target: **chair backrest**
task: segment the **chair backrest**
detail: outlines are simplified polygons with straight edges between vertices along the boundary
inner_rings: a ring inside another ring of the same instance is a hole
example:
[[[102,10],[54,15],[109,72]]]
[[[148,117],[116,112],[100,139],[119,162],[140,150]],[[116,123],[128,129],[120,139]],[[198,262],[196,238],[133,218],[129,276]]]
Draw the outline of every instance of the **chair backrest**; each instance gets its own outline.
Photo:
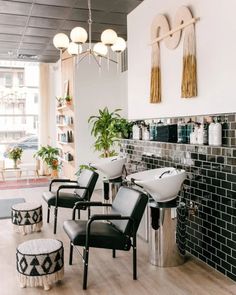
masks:
[[[82,198],[87,200],[91,200],[90,199],[93,193],[95,186],[97,182],[98,177],[98,173],[97,173],[94,171],[86,169],[83,169],[79,175],[77,181],[78,185],[82,187],[88,187],[88,190],[82,189],[76,189],[75,192],[78,195]]]
[[[118,192],[113,202],[111,210],[111,214],[120,214],[123,216],[129,216],[134,220],[135,224],[135,232],[137,232],[138,228],[148,201],[148,196],[140,191],[131,188],[125,187],[121,187]],[[111,220],[112,224],[121,231],[128,236],[132,236],[132,222],[125,220]]]

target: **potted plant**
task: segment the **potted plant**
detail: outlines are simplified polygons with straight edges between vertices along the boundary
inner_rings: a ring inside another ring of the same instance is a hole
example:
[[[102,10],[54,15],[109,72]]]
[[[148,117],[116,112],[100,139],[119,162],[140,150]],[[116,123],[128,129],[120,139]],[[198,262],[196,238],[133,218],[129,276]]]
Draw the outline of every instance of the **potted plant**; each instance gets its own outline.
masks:
[[[23,152],[22,148],[18,147],[14,147],[10,149],[8,153],[8,158],[13,160],[14,162],[14,167],[16,170],[17,166],[17,161],[20,160]]]
[[[116,143],[119,139],[119,133],[117,130],[116,125],[120,118],[120,114],[118,112],[122,110],[120,109],[116,109],[112,112],[109,112],[108,108],[106,106],[103,110],[99,110],[99,115],[97,116],[91,116],[88,120],[88,122],[93,124],[91,132],[91,134],[95,136],[96,140],[94,146],[96,151],[102,151],[101,157],[109,157],[114,156],[117,154],[114,149],[115,142]]]
[[[72,101],[72,97],[69,95],[67,95],[64,99],[66,104],[69,105],[71,105]]]
[[[58,148],[53,147],[49,145],[45,146],[43,146],[36,152],[34,156],[38,158],[41,158],[47,165],[51,170],[51,177],[54,178],[58,177],[58,172],[61,168],[62,165],[60,161],[59,160],[59,156],[60,152]]]
[[[62,97],[56,97],[57,103],[57,108],[62,107],[64,100],[64,98]]]
[[[124,118],[119,118],[121,119],[117,120],[116,125],[116,129],[119,134],[120,132],[120,137],[122,138],[126,138],[126,139],[130,138],[132,132],[132,128],[133,124],[126,119]]]

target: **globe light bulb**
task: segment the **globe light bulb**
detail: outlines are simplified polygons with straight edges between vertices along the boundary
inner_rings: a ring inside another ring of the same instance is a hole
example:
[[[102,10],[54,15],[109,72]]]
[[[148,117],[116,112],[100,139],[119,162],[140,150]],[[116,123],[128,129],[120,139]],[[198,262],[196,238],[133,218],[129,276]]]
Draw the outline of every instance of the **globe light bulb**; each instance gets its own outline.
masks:
[[[72,41],[73,42],[77,44],[82,44],[86,42],[88,37],[87,31],[84,28],[80,27],[76,27],[71,30],[70,37]]]
[[[53,39],[53,43],[56,48],[60,50],[68,48],[69,44],[69,39],[67,35],[63,33],[59,33],[55,35]]]
[[[118,37],[115,43],[113,43],[115,44],[111,46],[112,51],[117,52],[119,53],[124,51],[126,48],[126,42],[123,38],[119,37]]]
[[[117,33],[115,31],[111,29],[108,29],[104,31],[103,32],[101,35],[101,39],[102,43],[109,46],[113,45],[116,41],[117,37]]]
[[[103,42],[99,42],[95,44],[93,48],[93,51],[99,56],[105,56],[107,54],[108,50],[107,46],[102,43]]]

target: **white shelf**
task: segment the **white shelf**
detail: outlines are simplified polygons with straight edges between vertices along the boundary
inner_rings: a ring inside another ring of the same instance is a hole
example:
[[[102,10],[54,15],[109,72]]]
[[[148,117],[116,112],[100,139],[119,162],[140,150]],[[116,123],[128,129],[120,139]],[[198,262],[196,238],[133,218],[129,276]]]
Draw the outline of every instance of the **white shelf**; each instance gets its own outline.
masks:
[[[65,145],[72,145],[75,143],[73,142],[66,142],[58,141],[57,140],[58,144]]]
[[[64,125],[62,124],[57,124],[56,126],[59,128],[73,128],[73,124]]]
[[[64,105],[60,107],[57,107],[57,111],[59,111],[68,110],[73,108],[72,105],[73,104],[69,105]]]

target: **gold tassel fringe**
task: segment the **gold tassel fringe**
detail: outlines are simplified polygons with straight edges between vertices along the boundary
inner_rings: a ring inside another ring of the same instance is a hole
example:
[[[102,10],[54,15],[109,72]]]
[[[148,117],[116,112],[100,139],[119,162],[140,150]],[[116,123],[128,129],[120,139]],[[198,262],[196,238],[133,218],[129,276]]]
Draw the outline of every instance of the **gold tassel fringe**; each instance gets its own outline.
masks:
[[[189,54],[183,57],[183,67],[182,80],[181,93],[181,97],[186,98],[196,97],[197,95],[197,77],[196,60],[196,56],[194,55]]]
[[[161,77],[160,68],[158,67],[152,67],[151,74],[151,84],[150,103],[160,103],[161,101]]]

